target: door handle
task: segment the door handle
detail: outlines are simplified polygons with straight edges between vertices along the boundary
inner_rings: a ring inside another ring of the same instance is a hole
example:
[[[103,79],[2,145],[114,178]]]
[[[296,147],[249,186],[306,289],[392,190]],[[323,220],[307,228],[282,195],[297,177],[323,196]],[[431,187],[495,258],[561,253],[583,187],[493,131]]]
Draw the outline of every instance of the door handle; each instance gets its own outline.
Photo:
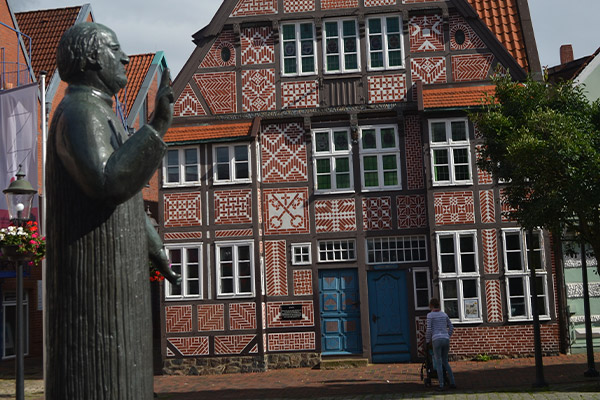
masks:
[[[375,324],[376,322],[379,318],[378,316],[374,315],[372,315],[372,320]]]

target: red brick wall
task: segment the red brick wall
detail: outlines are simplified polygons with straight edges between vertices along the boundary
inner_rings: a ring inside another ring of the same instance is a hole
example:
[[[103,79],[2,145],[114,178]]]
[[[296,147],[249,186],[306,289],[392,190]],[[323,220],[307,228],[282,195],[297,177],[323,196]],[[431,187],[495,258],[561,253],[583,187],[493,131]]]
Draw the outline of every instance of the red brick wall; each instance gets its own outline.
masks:
[[[451,345],[450,354],[457,357],[470,356],[481,354],[489,354],[508,355],[510,354],[529,355],[534,353],[533,332],[533,327],[531,323],[526,323],[522,325],[494,326],[480,327],[456,327],[451,340]],[[558,353],[559,349],[559,328],[557,323],[549,323],[541,325],[541,333],[542,351],[545,353]]]

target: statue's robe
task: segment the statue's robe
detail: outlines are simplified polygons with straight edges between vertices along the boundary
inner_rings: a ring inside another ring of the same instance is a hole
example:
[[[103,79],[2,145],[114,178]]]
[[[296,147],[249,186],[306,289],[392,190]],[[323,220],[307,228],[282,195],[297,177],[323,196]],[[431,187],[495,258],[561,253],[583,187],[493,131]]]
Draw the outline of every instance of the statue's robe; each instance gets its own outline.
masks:
[[[145,215],[141,190],[153,175],[166,150],[166,145],[154,129],[147,125],[128,138],[121,122],[115,115],[110,97],[89,87],[72,85],[56,110],[49,132],[47,156],[47,291],[46,296],[47,322],[46,400],[71,400],[119,399],[126,400],[151,399],[153,395],[152,338],[147,233],[145,227]]]

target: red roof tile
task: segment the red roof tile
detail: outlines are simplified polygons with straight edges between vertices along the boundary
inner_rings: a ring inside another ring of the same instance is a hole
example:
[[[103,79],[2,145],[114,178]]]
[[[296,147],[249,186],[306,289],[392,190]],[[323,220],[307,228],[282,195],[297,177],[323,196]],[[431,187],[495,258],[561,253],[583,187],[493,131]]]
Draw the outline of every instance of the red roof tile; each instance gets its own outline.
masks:
[[[32,58],[31,62],[36,78],[41,70],[48,72],[47,81],[49,83],[56,68],[56,50],[61,37],[68,28],[74,25],[81,10],[80,6],[56,9],[31,11],[16,13],[15,14],[20,31],[32,38]]]
[[[518,14],[517,0],[498,0],[494,1],[486,0],[468,0],[479,16],[520,65],[526,70],[529,70],[528,62],[523,35],[523,29]]]
[[[422,92],[423,102],[423,109],[450,108],[476,106],[482,105],[483,98],[487,95],[493,95],[495,92],[495,85],[488,85],[486,86],[476,86],[449,88],[424,88]]]
[[[247,122],[196,126],[172,127],[169,129],[164,137],[164,141],[168,143],[206,140],[222,138],[229,138],[251,136],[252,121]]]
[[[126,104],[126,116],[128,116],[144,81],[148,73],[150,67],[155,56],[155,54],[149,53],[150,54],[129,55],[129,62],[125,68],[128,81],[126,87],[121,90],[118,94],[119,101]]]

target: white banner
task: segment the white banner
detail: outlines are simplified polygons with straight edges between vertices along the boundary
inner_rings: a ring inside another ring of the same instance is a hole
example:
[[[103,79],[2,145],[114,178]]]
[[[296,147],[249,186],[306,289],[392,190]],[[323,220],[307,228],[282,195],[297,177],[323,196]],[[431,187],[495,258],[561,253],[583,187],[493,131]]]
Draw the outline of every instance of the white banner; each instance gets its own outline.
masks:
[[[0,91],[0,192],[8,187],[10,182],[14,179],[20,164],[28,180],[34,188],[38,188],[38,176],[37,153],[38,117],[37,113],[38,103],[37,95],[39,86],[35,83],[8,90]],[[0,193],[0,226],[9,225],[6,199],[3,193]],[[38,196],[34,197],[33,212],[37,219]]]

